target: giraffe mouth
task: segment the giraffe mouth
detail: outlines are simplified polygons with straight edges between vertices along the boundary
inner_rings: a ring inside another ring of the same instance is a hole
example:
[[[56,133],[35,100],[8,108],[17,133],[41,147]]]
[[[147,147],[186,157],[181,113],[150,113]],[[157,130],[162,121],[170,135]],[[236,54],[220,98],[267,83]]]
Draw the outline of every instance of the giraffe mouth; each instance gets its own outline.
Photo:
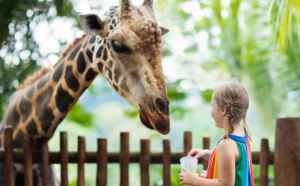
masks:
[[[149,120],[146,116],[146,115],[141,113],[141,110],[140,112],[140,119],[143,124],[148,128],[150,129],[154,129],[151,124]]]
[[[165,135],[169,133],[170,130],[169,125],[169,115],[161,114],[158,115],[158,112],[149,112],[147,113],[140,105],[140,109],[139,111],[140,115],[140,119],[141,121],[147,128],[156,130],[158,132],[161,134]]]

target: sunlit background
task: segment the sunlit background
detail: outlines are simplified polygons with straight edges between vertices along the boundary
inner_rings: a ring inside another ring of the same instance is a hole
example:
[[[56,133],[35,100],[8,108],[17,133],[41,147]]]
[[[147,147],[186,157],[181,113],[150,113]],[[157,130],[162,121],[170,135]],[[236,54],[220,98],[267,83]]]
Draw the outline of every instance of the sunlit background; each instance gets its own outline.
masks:
[[[99,75],[88,90],[84,93],[66,119],[61,123],[50,142],[50,150],[58,150],[59,136],[59,131],[68,131],[69,150],[77,150],[77,135],[85,136],[88,150],[96,150],[97,137],[105,137],[108,141],[108,151],[119,151],[120,132],[130,132],[130,151],[138,151],[140,147],[140,139],[151,138],[151,151],[162,151],[162,139],[171,139],[171,151],[183,150],[183,131],[192,131],[193,148],[202,148],[202,137],[211,137],[211,149],[223,134],[222,130],[215,127],[214,122],[210,115],[210,101],[213,90],[217,85],[228,82],[241,83],[248,91],[250,99],[250,107],[247,117],[247,121],[252,131],[252,151],[258,151],[260,147],[260,139],[265,138],[269,139],[270,147],[274,151],[274,143],[276,118],[283,117],[299,117],[300,89],[300,52],[299,48],[300,12],[300,6],[297,1],[289,0],[276,0],[270,1],[248,0],[155,0],[154,9],[159,25],[170,30],[163,38],[164,43],[163,64],[171,110],[171,129],[169,135],[163,136],[154,131],[150,131],[141,124],[136,109],[117,95],[103,77]],[[42,66],[51,68],[57,61],[62,51],[77,37],[81,37],[83,33],[78,20],[78,14],[93,13],[103,15],[110,6],[118,5],[120,1],[114,0],[61,0],[51,1],[35,0],[25,1],[17,0],[13,2],[7,0],[0,2],[0,20],[1,25],[0,34],[1,45],[0,54],[0,120],[5,110],[10,96],[17,86],[22,83],[26,76]],[[119,173],[118,164],[108,166],[108,185],[119,185]],[[162,166],[156,165],[151,165],[151,185],[160,185],[162,178]],[[96,165],[86,165],[86,185],[95,185],[95,175]],[[139,184],[139,165],[130,165],[130,185]],[[76,177],[77,169],[75,165],[70,165],[69,183],[76,185]],[[172,165],[172,185],[179,185],[177,178],[179,167]],[[143,0],[132,0],[135,5],[141,4]],[[259,172],[254,168],[257,177]],[[272,178],[272,167],[270,173]]]

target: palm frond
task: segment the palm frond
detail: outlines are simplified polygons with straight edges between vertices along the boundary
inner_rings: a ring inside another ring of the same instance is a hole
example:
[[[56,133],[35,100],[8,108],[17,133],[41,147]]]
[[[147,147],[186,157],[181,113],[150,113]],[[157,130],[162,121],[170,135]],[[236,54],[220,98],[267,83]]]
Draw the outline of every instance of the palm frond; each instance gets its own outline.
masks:
[[[299,0],[273,0],[271,3],[269,11],[270,20],[275,30],[276,36],[277,34],[278,47],[278,51],[285,52],[292,46],[293,39],[294,35],[293,34],[293,28],[295,23],[296,25],[297,30],[298,34],[296,36],[300,42],[300,4]],[[298,47],[300,48],[300,44]]]

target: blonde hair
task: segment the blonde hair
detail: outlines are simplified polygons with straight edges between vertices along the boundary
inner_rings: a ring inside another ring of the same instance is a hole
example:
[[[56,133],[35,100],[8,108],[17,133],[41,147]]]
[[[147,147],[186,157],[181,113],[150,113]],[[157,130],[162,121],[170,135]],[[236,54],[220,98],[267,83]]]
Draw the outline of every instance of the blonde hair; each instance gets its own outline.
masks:
[[[215,88],[215,90],[213,96],[218,108],[226,108],[228,120],[229,122],[225,124],[225,134],[224,138],[228,138],[228,134],[229,135],[233,132],[233,128],[232,123],[239,123],[242,119],[243,121],[243,126],[246,133],[249,139],[251,140],[251,134],[250,129],[245,120],[247,112],[249,105],[249,101],[248,94],[245,88],[241,85],[232,83],[227,83],[229,84],[224,84]]]

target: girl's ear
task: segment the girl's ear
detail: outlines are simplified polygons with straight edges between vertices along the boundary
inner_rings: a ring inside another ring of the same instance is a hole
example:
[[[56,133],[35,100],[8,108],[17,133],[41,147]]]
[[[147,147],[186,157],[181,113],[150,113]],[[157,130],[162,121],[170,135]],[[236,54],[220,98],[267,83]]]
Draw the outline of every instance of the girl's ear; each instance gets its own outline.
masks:
[[[222,107],[222,111],[221,109],[222,113],[223,116],[227,115],[227,111],[226,107]]]

